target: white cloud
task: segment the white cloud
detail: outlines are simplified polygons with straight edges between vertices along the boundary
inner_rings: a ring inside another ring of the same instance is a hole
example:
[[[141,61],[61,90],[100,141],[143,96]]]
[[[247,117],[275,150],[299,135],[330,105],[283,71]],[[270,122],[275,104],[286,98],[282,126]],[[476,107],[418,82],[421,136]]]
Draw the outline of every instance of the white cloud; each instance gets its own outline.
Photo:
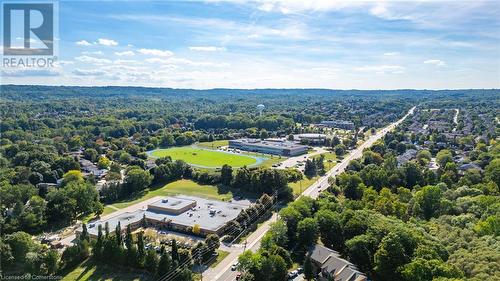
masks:
[[[54,63],[57,65],[63,66],[66,65],[73,65],[74,63],[74,61],[60,60],[59,60]]]
[[[385,4],[381,3],[378,3],[370,9],[370,13],[375,16],[382,18],[389,19],[391,19],[389,12],[386,7]]]
[[[127,65],[136,64],[142,64],[138,61],[134,60],[130,60],[118,59],[119,60],[115,60],[114,59],[113,64],[117,65],[118,64],[129,64]]]
[[[133,56],[136,54],[132,51],[124,51],[122,52],[115,52],[114,54],[118,56]]]
[[[170,58],[166,59],[156,58],[149,58],[145,60],[145,61],[149,63],[154,63],[170,65],[185,65],[189,66],[206,67],[228,67],[231,65],[228,63],[223,63],[209,62],[201,61],[203,62],[193,61],[188,59],[182,58]]]
[[[97,40],[97,44],[99,44],[105,46],[117,46],[118,44],[118,42],[114,40],[110,39],[100,38]]]
[[[95,51],[91,52],[87,51],[83,51],[85,52],[82,52],[82,54],[87,55],[91,54],[94,55],[103,55],[103,52],[101,51]]]
[[[173,53],[172,52],[168,50],[150,49],[149,49],[142,48],[137,51],[142,54],[156,56],[165,57],[169,57],[173,55]]]
[[[386,56],[395,56],[399,55],[399,52],[387,52],[382,55]]]
[[[447,64],[443,61],[438,59],[428,59],[430,60],[426,60],[422,63],[427,64],[431,64],[437,66],[444,66]]]
[[[226,51],[226,49],[225,47],[207,46],[192,46],[188,48],[193,51],[211,52],[223,51]]]
[[[75,60],[82,62],[90,63],[98,65],[108,64],[111,63],[111,60],[92,57],[90,56],[85,55],[83,56],[75,57]]]
[[[88,46],[92,45],[92,44],[85,40],[81,40],[79,41],[78,42],[77,40],[76,45],[83,46]]]
[[[32,77],[59,76],[62,74],[58,71],[53,70],[55,69],[41,69],[23,68],[19,68],[21,69],[11,70],[3,70],[1,71],[1,75],[5,77]]]
[[[145,60],[146,62],[151,63],[159,63],[161,64],[168,63],[168,60],[167,59],[155,58],[149,58]]]
[[[299,0],[295,1],[289,0],[256,0],[252,2],[254,2],[258,5],[257,8],[262,11],[269,12],[279,12],[283,14],[287,14],[307,12],[325,12],[334,10],[338,10],[344,8],[354,6],[359,6],[364,5],[363,1],[345,1],[323,0],[307,0],[309,1]]]
[[[377,74],[400,74],[405,72],[405,67],[400,66],[396,65],[375,65],[371,66],[364,66],[355,68],[355,70],[365,72],[373,72]]]
[[[106,75],[107,73],[101,70],[93,70],[79,69],[77,68],[72,71],[73,74],[79,76],[99,76]]]

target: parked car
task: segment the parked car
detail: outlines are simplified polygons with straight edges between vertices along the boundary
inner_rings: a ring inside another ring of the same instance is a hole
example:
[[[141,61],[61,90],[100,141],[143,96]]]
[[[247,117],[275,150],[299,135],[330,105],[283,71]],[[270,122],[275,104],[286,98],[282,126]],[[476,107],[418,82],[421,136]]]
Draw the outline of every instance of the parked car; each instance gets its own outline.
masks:
[[[288,273],[288,279],[292,279],[296,277],[297,275],[298,277],[298,273],[297,270],[295,270]]]
[[[236,279],[234,280],[240,280],[242,273],[240,272],[238,272],[236,276]]]
[[[157,253],[160,253],[161,251],[161,247],[159,246],[155,246],[154,249]]]
[[[238,267],[239,263],[235,263],[231,266],[231,270],[233,271],[237,271],[236,270]]]

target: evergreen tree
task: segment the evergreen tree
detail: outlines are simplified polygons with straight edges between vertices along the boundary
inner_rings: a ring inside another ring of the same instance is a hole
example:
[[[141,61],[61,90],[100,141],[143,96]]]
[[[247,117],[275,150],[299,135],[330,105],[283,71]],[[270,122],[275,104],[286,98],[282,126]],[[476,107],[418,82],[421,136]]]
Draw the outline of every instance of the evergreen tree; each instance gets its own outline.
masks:
[[[175,262],[179,262],[179,258],[178,247],[175,239],[173,239],[172,242],[171,248],[172,261]]]
[[[307,256],[304,262],[303,268],[304,270],[304,275],[307,281],[314,279],[314,276],[311,259],[310,260],[310,256]]]
[[[100,259],[102,255],[103,242],[102,225],[98,225],[98,233],[96,242],[93,248],[93,254],[95,258]]]
[[[105,237],[108,238],[109,236],[109,226],[108,222],[105,222]]]
[[[147,220],[145,214],[143,214],[143,217],[141,221],[141,224],[143,228],[147,228],[148,227]]]
[[[144,234],[143,231],[142,231],[138,233],[137,240],[137,257],[138,263],[142,265],[145,258],[144,238]]]
[[[125,240],[125,245],[128,251],[132,246],[132,242],[133,242],[131,229],[130,224],[128,225],[127,226]]]
[[[119,221],[115,229],[115,236],[116,242],[118,246],[122,246],[123,242],[122,240],[121,229],[121,225]]]
[[[89,242],[90,240],[89,233],[88,235],[87,227],[85,223],[83,223],[82,226],[82,231],[79,237],[80,240],[85,240]]]
[[[151,249],[150,249],[146,251],[145,264],[145,266],[149,272],[153,275],[155,275],[157,270],[159,261],[158,262],[158,257],[155,251]]]
[[[172,266],[172,262],[170,256],[167,252],[163,250],[159,261],[157,271],[159,276],[162,276],[166,274],[171,271]]]

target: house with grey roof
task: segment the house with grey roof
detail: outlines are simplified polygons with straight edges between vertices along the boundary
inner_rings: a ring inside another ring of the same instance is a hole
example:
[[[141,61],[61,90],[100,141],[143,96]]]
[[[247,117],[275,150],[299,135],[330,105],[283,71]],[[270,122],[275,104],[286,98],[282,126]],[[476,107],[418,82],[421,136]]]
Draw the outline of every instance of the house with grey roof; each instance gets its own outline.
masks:
[[[368,281],[367,277],[364,273],[360,272],[356,266],[347,260],[342,258],[338,252],[321,245],[316,244],[308,250],[313,265],[313,269],[317,280],[322,281],[332,280],[337,281]]]
[[[458,168],[460,174],[464,174],[466,171],[471,170],[476,170],[482,173],[483,171],[483,169],[478,165],[474,163],[467,163],[460,165]]]
[[[409,149],[401,155],[397,156],[398,167],[399,166],[401,166],[415,158],[417,154],[417,150],[413,149]]]

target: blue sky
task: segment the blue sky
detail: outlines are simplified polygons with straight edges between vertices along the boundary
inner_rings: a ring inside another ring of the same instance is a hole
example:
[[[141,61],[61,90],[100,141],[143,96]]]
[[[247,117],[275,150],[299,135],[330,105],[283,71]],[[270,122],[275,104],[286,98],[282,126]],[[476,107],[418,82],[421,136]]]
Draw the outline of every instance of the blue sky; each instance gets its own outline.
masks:
[[[68,85],[131,85],[185,88],[317,88],[350,89],[389,89],[500,88],[500,1],[386,1],[280,0],[142,1],[63,1],[59,1],[59,62],[56,68],[48,70],[7,69],[2,71],[2,83]]]

